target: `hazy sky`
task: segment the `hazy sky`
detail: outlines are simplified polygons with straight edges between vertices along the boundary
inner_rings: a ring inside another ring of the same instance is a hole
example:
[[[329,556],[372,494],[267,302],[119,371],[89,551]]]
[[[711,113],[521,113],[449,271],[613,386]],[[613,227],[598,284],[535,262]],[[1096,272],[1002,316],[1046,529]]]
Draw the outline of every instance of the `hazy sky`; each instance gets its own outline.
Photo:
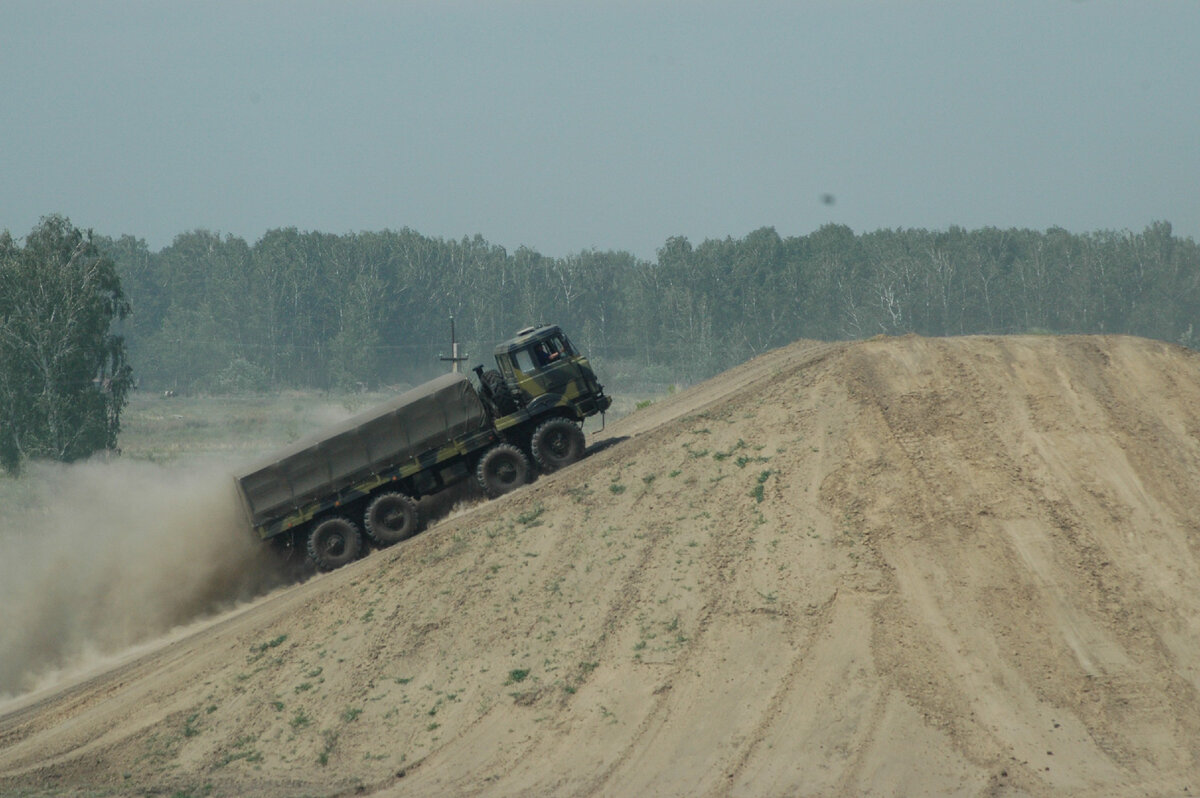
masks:
[[[58,212],[105,235],[135,234],[157,251],[180,233],[200,227],[256,240],[269,228],[288,226],[334,233],[408,227],[427,235],[455,238],[480,233],[492,243],[560,256],[588,248],[623,249],[650,259],[669,236],[735,238],[768,224],[785,236],[806,234],[831,221],[861,232],[882,228],[966,226],[1140,230],[1153,220],[1170,220],[1178,234],[1200,239],[1200,0],[1007,0],[935,2],[600,2],[595,0],[456,2],[64,2],[0,0],[0,227],[22,237],[45,214]]]

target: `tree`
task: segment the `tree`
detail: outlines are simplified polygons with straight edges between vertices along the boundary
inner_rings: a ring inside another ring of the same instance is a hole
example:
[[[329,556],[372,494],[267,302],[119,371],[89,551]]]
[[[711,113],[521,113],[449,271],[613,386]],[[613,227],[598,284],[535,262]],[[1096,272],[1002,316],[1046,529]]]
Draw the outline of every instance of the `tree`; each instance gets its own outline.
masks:
[[[90,231],[83,233],[62,216],[44,217],[19,247],[7,231],[0,235],[0,467],[15,475],[26,458],[47,458],[70,462],[116,446],[120,415],[132,383],[131,369],[126,362],[123,338],[111,332],[111,326],[130,312],[113,261],[99,250]]]

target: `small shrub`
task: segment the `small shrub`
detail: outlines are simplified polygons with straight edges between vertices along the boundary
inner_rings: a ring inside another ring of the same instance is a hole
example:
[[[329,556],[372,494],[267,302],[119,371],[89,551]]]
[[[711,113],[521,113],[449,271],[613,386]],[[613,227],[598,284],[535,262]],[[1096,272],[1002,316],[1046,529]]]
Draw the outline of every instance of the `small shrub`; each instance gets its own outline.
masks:
[[[287,635],[283,634],[271,640],[251,646],[250,651],[251,655],[248,659],[249,662],[253,662],[259,659],[269,650],[277,647],[287,640]]]
[[[735,463],[740,468],[745,468],[745,466],[751,463],[763,463],[768,462],[770,458],[762,456],[756,456],[752,457],[743,455],[736,458]]]
[[[542,504],[538,503],[534,507],[527,511],[518,515],[516,519],[519,524],[526,526],[533,525],[543,513],[545,508]]]
[[[757,478],[757,482],[750,494],[760,504],[764,499],[764,483],[774,474],[774,470],[763,470]]]
[[[198,735],[200,731],[195,725],[198,718],[198,713],[194,713],[186,719],[183,731],[184,736],[188,738]]]
[[[338,732],[327,729],[321,732],[324,742],[324,749],[318,754],[317,761],[322,766],[327,765],[329,760],[329,754],[333,752],[338,738]]]

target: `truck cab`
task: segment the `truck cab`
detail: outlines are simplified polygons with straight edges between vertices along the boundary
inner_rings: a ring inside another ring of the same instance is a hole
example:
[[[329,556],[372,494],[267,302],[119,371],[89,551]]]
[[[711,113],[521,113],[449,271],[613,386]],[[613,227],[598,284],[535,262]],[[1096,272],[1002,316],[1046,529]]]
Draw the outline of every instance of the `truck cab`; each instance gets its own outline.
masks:
[[[558,325],[542,325],[521,330],[511,339],[498,345],[494,352],[496,362],[508,393],[518,407],[535,411],[557,406],[565,409],[566,413],[581,421],[586,417],[606,411],[612,404],[611,397],[606,396],[587,358],[578,351]]]

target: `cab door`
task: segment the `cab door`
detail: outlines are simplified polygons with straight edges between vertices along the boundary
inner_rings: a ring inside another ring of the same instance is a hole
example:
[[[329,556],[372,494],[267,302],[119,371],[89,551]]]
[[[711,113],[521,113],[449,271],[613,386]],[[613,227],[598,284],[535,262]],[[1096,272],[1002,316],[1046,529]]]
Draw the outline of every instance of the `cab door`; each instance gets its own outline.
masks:
[[[513,360],[518,387],[528,400],[546,393],[565,395],[576,372],[569,344],[556,336],[532,343],[515,351]]]

